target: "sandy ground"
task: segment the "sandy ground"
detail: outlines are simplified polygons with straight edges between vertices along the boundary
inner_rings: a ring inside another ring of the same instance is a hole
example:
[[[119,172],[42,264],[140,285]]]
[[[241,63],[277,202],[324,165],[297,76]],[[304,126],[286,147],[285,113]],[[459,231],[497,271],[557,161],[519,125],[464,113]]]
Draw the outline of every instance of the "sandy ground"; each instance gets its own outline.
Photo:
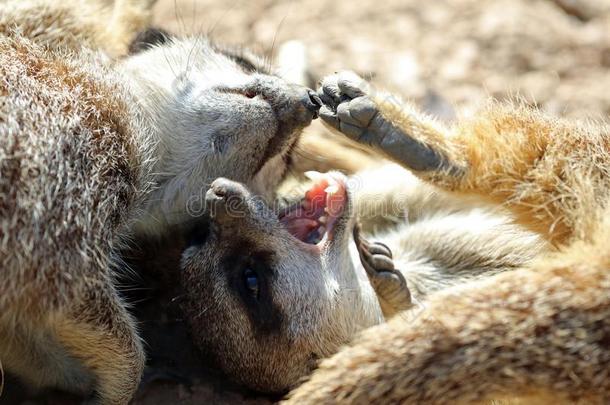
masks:
[[[317,78],[340,69],[351,69],[408,98],[422,101],[431,90],[438,92],[461,111],[467,113],[490,96],[502,99],[518,94],[551,113],[580,118],[603,117],[610,113],[610,98],[607,94],[610,84],[610,0],[441,0],[426,2],[415,0],[358,1],[292,0],[228,0],[160,0],[157,9],[157,23],[175,32],[207,32],[216,40],[249,47],[269,56],[285,41],[296,39],[306,44],[312,74]]]
[[[285,41],[298,40],[305,44],[313,83],[325,75],[341,69],[352,69],[381,86],[397,92],[449,120],[456,115],[469,115],[490,96],[501,99],[519,96],[552,114],[581,119],[602,119],[610,113],[610,0],[440,0],[425,2],[417,0],[356,1],[292,0],[160,0],[156,10],[156,24],[179,34],[204,33],[219,41],[248,47],[273,59],[274,53]],[[273,400],[237,389],[212,370],[193,373],[190,384],[158,379],[142,387],[134,403],[140,405],[167,404],[264,404]],[[67,404],[75,401],[65,397],[44,395],[44,399],[26,402],[30,404]],[[23,397],[6,395],[0,398],[2,404],[24,403]],[[314,136],[323,132],[317,124],[308,131]],[[196,354],[187,354],[191,359],[197,359]]]

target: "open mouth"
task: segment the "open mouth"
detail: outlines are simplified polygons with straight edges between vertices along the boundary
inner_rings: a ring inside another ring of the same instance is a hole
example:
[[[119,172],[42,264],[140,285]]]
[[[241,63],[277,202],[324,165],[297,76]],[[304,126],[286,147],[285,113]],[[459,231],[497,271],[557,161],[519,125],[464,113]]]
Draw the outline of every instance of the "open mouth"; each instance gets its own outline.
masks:
[[[320,246],[328,240],[332,239],[337,221],[346,209],[348,200],[346,177],[338,172],[322,173],[312,171],[304,174],[314,182],[300,202],[291,206],[279,215],[279,220],[288,231],[297,239],[307,244]]]

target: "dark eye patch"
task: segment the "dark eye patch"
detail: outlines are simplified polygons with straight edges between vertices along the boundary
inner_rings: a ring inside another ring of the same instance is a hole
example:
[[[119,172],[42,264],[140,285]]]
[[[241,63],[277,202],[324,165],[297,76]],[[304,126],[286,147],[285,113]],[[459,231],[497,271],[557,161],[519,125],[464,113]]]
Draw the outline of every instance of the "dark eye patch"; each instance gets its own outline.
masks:
[[[238,50],[226,49],[218,49],[219,53],[220,52],[240,66],[242,69],[248,73],[260,73],[269,74],[268,70],[266,67],[259,65],[258,61],[254,61],[245,54],[245,53]]]
[[[129,46],[129,54],[136,54],[142,52],[151,48],[155,46],[165,44],[171,40],[171,34],[167,31],[157,28],[149,28],[139,33]]]
[[[232,241],[232,247],[226,254],[222,264],[223,273],[227,275],[228,287],[231,293],[235,296],[247,315],[254,331],[262,337],[272,334],[277,334],[281,331],[284,317],[281,310],[274,301],[273,281],[277,275],[273,266],[273,252],[257,250],[253,244],[244,240]],[[257,293],[255,297],[244,281],[244,272],[248,269],[257,275]]]
[[[251,62],[242,56],[236,55],[231,56],[232,61],[233,60],[241,67],[248,72],[255,72],[258,70],[256,66]]]

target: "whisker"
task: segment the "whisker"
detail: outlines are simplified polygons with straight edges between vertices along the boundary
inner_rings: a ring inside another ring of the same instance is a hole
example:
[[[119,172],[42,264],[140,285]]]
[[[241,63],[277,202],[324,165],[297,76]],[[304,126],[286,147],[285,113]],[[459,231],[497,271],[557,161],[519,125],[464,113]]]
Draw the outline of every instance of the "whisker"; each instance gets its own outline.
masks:
[[[192,5],[192,13],[191,15],[193,16],[192,21],[191,27],[191,32],[193,32],[194,28],[195,28],[197,12],[197,0],[193,0]]]
[[[164,47],[162,47],[162,53],[167,64],[171,71],[174,76],[175,79],[178,79],[179,76],[178,76],[173,68],[172,64],[171,64],[167,54],[166,52],[166,48]]]
[[[194,317],[196,319],[200,317],[206,313],[211,307],[212,306],[209,306],[205,308]]]
[[[199,35],[195,35],[194,38],[193,44],[190,50],[189,51],[187,58],[185,70],[186,72],[187,78],[190,73],[191,67],[191,58],[194,50],[199,46],[201,40],[202,41],[203,40],[203,36]]]
[[[178,24],[178,29],[180,34],[186,34],[186,25],[183,17],[179,12],[179,8],[177,4],[177,0],[174,0],[174,15],[176,20]],[[194,3],[197,0],[193,0]]]
[[[275,31],[272,41],[270,52],[270,57],[274,57],[273,56],[275,49],[276,40],[284,23],[288,16],[289,15],[285,15],[280,21]]]
[[[186,296],[186,294],[181,294],[177,296],[172,298],[172,299],[169,301],[173,303],[174,302],[181,299],[182,298]]]
[[[208,31],[208,36],[212,36],[216,28],[221,21],[225,18],[227,14],[233,10],[236,6],[238,4],[239,0],[235,0],[231,5],[216,21],[211,27]]]

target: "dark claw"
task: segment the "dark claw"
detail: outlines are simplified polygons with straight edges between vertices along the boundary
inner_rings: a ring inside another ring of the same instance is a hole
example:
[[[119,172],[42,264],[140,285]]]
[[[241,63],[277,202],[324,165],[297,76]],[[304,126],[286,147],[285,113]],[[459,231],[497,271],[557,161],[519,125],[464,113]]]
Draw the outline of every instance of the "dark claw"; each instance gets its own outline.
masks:
[[[322,101],[315,91],[311,90],[307,90],[307,95],[303,101],[303,103],[308,110],[312,113],[314,119],[318,117],[319,110],[323,104]]]
[[[393,272],[395,271],[393,262],[391,249],[384,244],[379,242],[369,242],[361,236],[359,223],[354,228],[353,235],[358,248],[359,255],[363,266],[367,272],[371,277],[375,277],[379,272],[388,271]]]
[[[393,258],[392,252],[390,248],[386,245],[380,242],[372,242],[374,243],[370,244],[368,249],[371,254],[376,255],[382,255],[386,256],[391,259]]]
[[[385,316],[390,317],[396,313],[409,308],[412,305],[410,292],[403,274],[394,267],[391,249],[383,243],[377,242],[370,242],[362,237],[359,224],[356,224],[353,231],[353,236],[358,248],[358,251],[362,265],[366,272],[373,288],[378,297]]]

